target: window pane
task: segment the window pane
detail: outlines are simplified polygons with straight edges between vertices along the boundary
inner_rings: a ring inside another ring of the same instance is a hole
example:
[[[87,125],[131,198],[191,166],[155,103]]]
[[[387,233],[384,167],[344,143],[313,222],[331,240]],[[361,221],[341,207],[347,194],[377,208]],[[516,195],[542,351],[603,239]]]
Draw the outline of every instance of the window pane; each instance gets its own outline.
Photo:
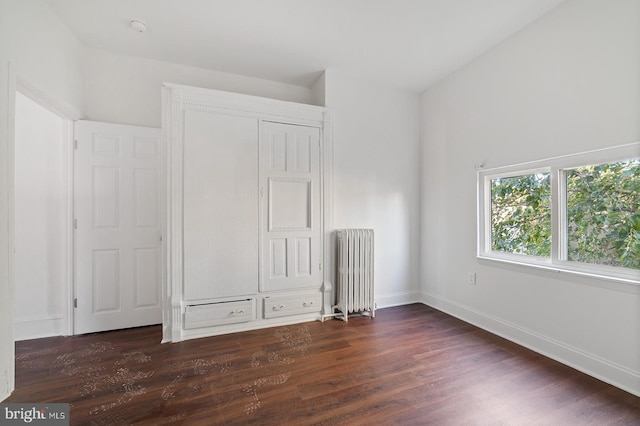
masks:
[[[640,159],[592,166],[581,167],[567,171],[567,227],[568,245],[567,250],[568,260],[596,264],[640,269]]]
[[[512,177],[491,179],[491,214],[492,236],[492,250],[520,254],[545,257],[549,257],[551,253],[551,244],[550,173],[538,173]]]

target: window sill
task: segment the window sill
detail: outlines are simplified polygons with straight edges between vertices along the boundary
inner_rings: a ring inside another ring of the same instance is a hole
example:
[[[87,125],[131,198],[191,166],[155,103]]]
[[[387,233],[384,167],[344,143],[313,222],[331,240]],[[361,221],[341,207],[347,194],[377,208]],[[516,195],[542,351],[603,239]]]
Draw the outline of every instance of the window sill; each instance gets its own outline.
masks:
[[[549,271],[561,274],[566,274],[574,276],[590,278],[598,281],[598,286],[611,289],[618,290],[640,294],[640,272],[637,274],[626,274],[612,275],[605,272],[576,269],[567,267],[563,265],[554,264],[549,261],[539,260],[524,261],[516,258],[508,257],[491,256],[484,254],[480,254],[476,257],[482,261],[495,262]]]

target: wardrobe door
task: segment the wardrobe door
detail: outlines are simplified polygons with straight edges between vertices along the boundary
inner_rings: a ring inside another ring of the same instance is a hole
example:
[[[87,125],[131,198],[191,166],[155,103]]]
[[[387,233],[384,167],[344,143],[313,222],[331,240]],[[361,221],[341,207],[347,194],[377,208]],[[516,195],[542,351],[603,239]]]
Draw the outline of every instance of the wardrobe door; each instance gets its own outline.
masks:
[[[258,185],[258,119],[188,110],[184,112],[183,242],[184,276],[184,301],[191,301],[214,298],[252,295],[258,291],[259,202]]]
[[[320,229],[319,162],[320,132],[318,128],[268,122],[264,122],[261,146],[261,185],[263,192],[263,215],[262,219],[263,251],[263,281],[262,290],[267,291],[310,288],[319,288],[322,282],[322,274],[320,261],[321,241]]]

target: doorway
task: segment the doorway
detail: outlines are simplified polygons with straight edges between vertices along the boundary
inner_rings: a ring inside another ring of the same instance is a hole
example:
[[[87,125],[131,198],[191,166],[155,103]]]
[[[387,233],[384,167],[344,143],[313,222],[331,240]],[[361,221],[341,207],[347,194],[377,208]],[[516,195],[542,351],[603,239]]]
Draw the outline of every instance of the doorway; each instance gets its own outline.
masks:
[[[14,187],[14,212],[15,250],[13,258],[14,276],[13,298],[14,310],[14,335],[16,341],[37,338],[73,334],[70,325],[70,305],[73,273],[72,264],[72,236],[71,232],[72,192],[71,176],[72,162],[72,122],[47,108],[27,94],[17,90],[15,100]]]

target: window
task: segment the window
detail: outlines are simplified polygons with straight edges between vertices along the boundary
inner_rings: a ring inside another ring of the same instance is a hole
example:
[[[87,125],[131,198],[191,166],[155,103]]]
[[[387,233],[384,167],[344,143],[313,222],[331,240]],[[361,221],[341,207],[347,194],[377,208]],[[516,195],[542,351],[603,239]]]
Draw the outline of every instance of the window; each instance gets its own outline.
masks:
[[[495,251],[544,257],[551,255],[551,233],[550,174],[546,172],[491,179],[491,248]]]
[[[640,269],[640,159],[580,167],[566,170],[567,260],[587,263]]]
[[[591,275],[640,284],[640,142],[629,145],[524,164],[478,171],[479,198],[478,257],[511,262]]]

